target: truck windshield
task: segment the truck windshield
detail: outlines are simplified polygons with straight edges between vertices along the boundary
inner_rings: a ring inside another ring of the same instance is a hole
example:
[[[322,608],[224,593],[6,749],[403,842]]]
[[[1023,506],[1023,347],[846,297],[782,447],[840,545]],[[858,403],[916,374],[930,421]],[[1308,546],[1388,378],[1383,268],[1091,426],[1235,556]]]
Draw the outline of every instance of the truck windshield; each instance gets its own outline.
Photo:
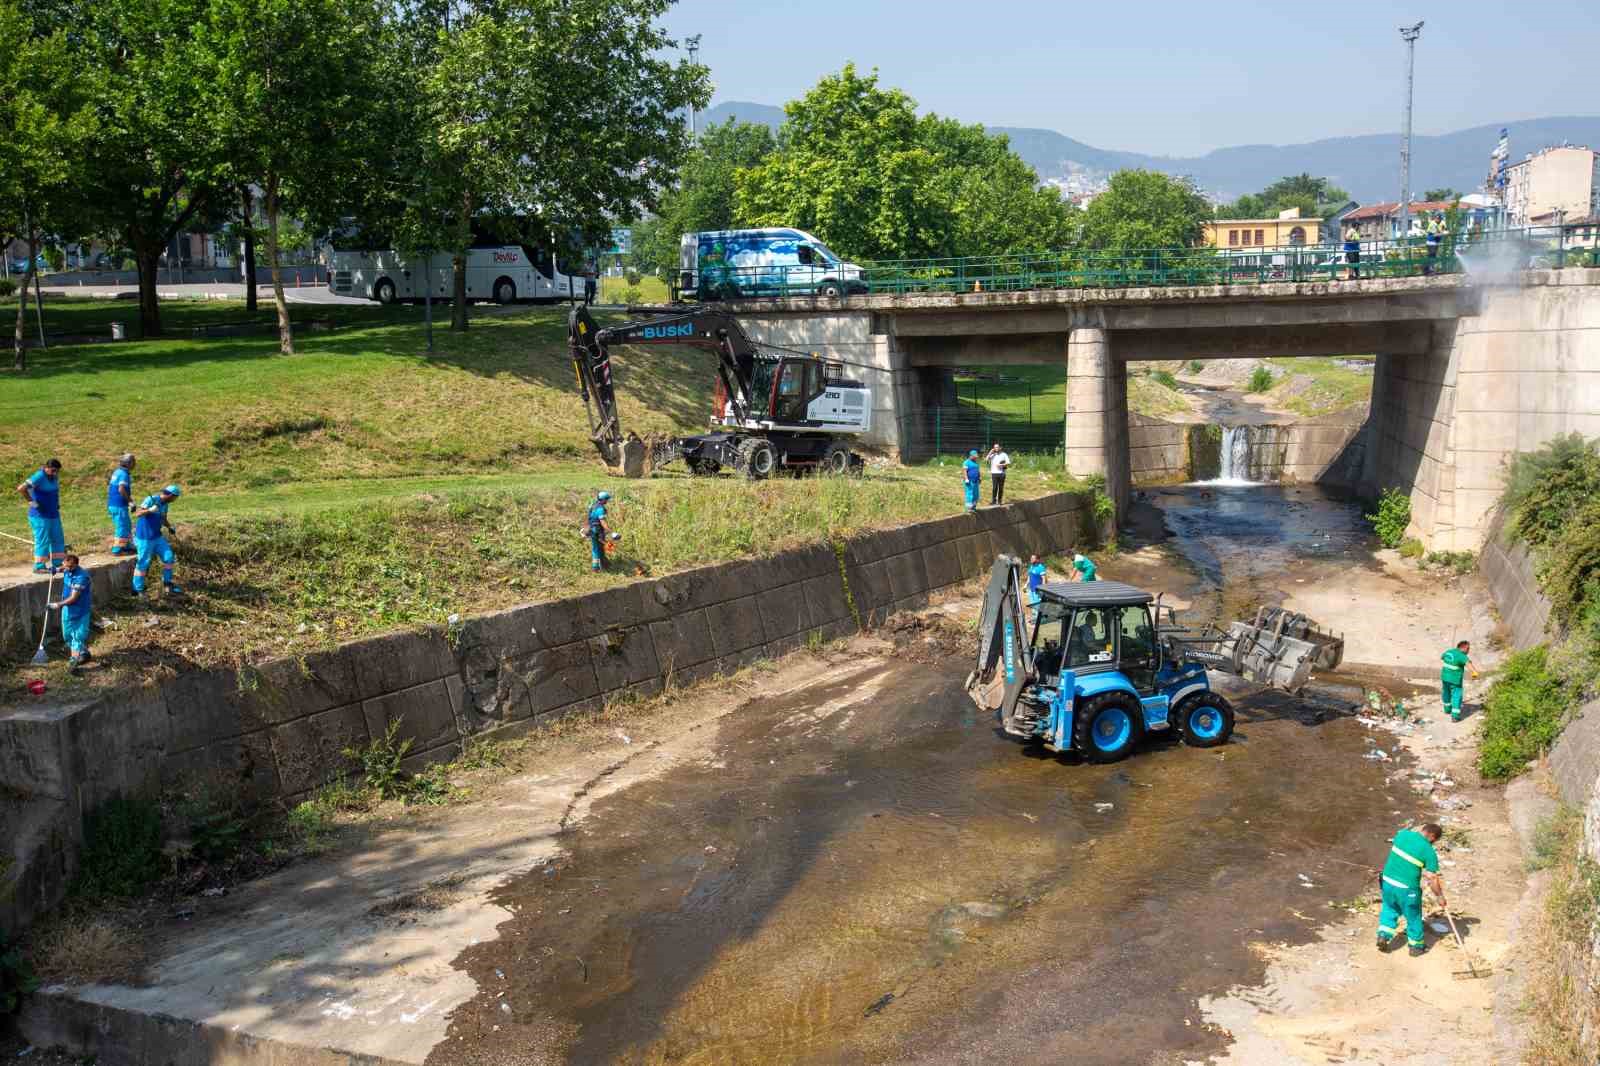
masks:
[[[837,263],[840,261],[838,256],[827,247],[819,242],[813,245],[818,255],[830,263]]]

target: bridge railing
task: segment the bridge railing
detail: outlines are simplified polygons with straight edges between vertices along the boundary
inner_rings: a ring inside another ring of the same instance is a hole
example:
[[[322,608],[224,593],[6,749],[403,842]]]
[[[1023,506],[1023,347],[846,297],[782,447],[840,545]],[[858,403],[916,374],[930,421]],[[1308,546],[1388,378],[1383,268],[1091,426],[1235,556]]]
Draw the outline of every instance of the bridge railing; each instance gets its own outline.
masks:
[[[1595,262],[1594,240],[1587,227],[1549,227],[1446,234],[1432,247],[1425,237],[1361,241],[1355,257],[1342,244],[1265,246],[1240,248],[1155,248],[1103,253],[1078,250],[957,258],[878,261],[864,266],[868,290],[873,293],[1016,291],[1068,288],[1078,289],[1210,285],[1243,285],[1282,281],[1316,281],[1457,273],[1477,267],[1511,270]]]

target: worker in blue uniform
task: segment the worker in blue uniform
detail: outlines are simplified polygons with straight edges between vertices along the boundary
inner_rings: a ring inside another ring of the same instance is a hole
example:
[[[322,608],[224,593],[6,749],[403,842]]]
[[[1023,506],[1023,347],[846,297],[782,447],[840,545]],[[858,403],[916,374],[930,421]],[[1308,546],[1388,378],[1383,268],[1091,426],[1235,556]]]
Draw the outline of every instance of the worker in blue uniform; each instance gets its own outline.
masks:
[[[60,460],[51,458],[39,469],[18,486],[18,493],[29,503],[28,517],[34,543],[33,568],[35,573],[57,573],[61,567],[66,549],[60,513]]]
[[[605,569],[606,541],[615,539],[607,524],[607,505],[612,497],[608,491],[600,491],[587,514],[584,528],[591,550],[591,569],[597,571]]]
[[[70,672],[76,675],[91,657],[88,648],[91,633],[92,585],[89,573],[79,565],[79,556],[69,553],[64,556],[62,574],[62,598],[47,605],[47,609],[60,609],[62,634],[71,656]]]
[[[107,506],[112,525],[111,555],[118,556],[132,554],[132,522],[130,511],[132,505],[131,484],[131,473],[135,463],[135,457],[131,452],[121,456],[108,481]]]
[[[169,484],[157,493],[146,497],[135,512],[134,541],[137,557],[133,574],[133,590],[136,596],[143,596],[146,584],[146,575],[153,559],[159,558],[162,564],[162,580],[164,592],[169,595],[182,595],[182,590],[173,581],[175,555],[164,534],[165,529],[175,531],[167,516],[168,505],[182,494],[178,484]]]
[[[1036,609],[1041,601],[1040,589],[1047,575],[1047,568],[1036,553],[1030,556],[1030,563],[1027,573],[1027,601],[1030,607]]]
[[[965,511],[973,512],[977,509],[981,480],[981,469],[978,459],[979,452],[975,449],[971,449],[963,465],[964,477]]]

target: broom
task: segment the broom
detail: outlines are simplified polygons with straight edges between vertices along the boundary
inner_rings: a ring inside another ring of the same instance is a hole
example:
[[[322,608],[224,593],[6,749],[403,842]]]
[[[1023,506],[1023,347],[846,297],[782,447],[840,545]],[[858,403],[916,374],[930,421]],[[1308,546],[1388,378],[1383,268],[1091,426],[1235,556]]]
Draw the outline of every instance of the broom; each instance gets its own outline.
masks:
[[[48,665],[48,656],[43,648],[48,629],[49,612],[53,589],[54,573],[52,573],[47,584],[47,591],[45,611],[41,620],[41,634],[38,647],[32,659],[32,664],[38,666]]]

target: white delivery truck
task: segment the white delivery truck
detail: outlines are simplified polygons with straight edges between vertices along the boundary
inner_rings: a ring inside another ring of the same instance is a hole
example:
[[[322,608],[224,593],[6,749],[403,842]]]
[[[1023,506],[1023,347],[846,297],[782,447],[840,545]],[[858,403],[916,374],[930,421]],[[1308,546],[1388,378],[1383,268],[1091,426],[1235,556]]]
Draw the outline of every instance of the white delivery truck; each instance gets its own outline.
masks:
[[[544,249],[532,245],[500,243],[492,238],[479,238],[467,250],[466,295],[469,302],[491,300],[499,303],[584,299],[585,283],[581,266],[562,262]],[[367,298],[384,304],[420,300],[430,291],[435,300],[450,300],[453,295],[454,271],[451,253],[442,252],[420,257],[391,250],[356,250],[336,244],[328,259],[329,289],[336,294]]]
[[[703,301],[796,295],[838,296],[869,291],[862,267],[843,261],[816,237],[791,227],[685,233],[680,240],[680,267],[675,283],[678,297]]]

